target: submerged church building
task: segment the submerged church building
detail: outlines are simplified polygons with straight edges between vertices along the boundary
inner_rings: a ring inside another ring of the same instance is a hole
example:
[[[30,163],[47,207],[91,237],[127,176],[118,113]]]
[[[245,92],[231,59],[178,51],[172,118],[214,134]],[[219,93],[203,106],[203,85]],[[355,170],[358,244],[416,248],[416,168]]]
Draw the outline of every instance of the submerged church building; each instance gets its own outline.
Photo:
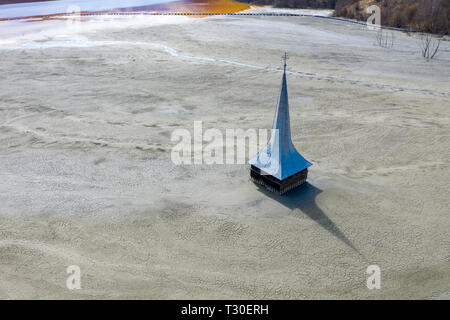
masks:
[[[277,194],[283,194],[305,183],[308,175],[308,169],[312,164],[305,159],[296,149],[291,140],[290,122],[286,72],[286,54],[284,57],[284,70],[280,96],[275,116],[270,140],[264,148],[255,156],[248,161],[251,166],[250,176],[254,182],[263,186],[269,190]]]

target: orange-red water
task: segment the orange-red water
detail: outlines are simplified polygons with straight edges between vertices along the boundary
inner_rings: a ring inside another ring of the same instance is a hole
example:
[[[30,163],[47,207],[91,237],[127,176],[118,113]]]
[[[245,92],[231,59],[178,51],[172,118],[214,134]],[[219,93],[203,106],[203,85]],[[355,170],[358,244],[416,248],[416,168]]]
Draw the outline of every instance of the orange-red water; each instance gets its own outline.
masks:
[[[166,13],[170,12],[183,13],[198,13],[200,14],[193,17],[202,17],[201,13],[206,13],[210,14],[219,13],[233,13],[248,9],[251,7],[247,4],[231,0],[180,0],[172,2],[154,5],[135,7],[122,8],[105,11],[100,11],[96,13],[138,12],[149,12]],[[61,16],[66,15],[63,13],[58,14],[52,14],[43,16],[23,17],[17,19],[33,22],[39,21],[61,19]],[[95,13],[97,12],[82,12],[81,15]],[[0,20],[12,20],[10,19],[0,19]]]
[[[127,8],[116,10],[117,11],[125,12],[132,11],[145,11],[168,12],[191,13],[232,13],[247,9],[248,9],[250,5],[231,0],[179,0],[181,1],[176,1],[162,4],[145,6],[141,7]]]

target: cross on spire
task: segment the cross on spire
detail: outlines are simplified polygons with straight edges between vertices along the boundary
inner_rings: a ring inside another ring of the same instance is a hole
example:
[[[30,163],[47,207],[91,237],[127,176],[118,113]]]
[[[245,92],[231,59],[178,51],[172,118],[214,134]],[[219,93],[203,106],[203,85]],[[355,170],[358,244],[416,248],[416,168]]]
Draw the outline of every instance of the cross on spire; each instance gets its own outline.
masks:
[[[289,58],[287,54],[287,52],[284,52],[286,53],[282,56],[284,63],[284,72],[286,71],[287,61]]]

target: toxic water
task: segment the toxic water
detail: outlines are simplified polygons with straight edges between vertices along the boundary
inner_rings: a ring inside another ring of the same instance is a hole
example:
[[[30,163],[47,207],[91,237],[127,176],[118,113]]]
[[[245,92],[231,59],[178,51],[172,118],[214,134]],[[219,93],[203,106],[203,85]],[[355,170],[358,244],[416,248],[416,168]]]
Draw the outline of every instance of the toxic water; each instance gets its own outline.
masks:
[[[134,11],[147,12],[170,12],[193,13],[232,13],[249,8],[248,5],[229,0],[183,0],[179,1],[161,0],[94,0],[67,0],[45,1],[8,0],[6,1],[0,1],[0,19],[31,18],[38,18],[44,16],[49,16],[63,14],[76,11],[95,13],[96,12],[129,12]]]

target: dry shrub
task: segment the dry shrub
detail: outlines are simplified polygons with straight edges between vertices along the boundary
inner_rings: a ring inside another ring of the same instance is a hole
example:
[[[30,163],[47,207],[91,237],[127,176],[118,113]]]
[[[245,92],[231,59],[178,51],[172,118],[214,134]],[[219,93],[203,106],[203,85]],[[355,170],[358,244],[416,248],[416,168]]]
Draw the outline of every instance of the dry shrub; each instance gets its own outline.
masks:
[[[441,43],[441,39],[436,38],[432,36],[429,34],[425,34],[421,36],[421,48],[422,56],[428,60],[434,59],[438,53],[440,48]]]

